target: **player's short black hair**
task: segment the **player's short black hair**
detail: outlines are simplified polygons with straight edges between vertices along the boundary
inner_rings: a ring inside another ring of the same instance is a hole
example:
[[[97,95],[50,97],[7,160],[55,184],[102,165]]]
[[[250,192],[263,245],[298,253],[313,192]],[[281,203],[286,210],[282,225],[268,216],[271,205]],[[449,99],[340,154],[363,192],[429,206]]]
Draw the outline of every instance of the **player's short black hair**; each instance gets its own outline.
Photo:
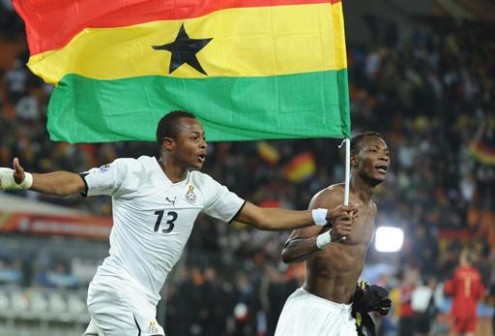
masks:
[[[191,112],[179,110],[175,110],[177,111],[172,111],[163,116],[159,122],[157,127],[156,134],[156,139],[159,146],[161,146],[164,138],[167,137],[175,139],[178,133],[179,127],[179,123],[181,118],[189,118],[196,119],[196,116]]]
[[[384,141],[384,137],[379,133],[374,131],[366,131],[355,136],[351,139],[350,146],[350,151],[351,155],[353,155],[357,154],[360,150],[364,139],[369,136],[375,136],[380,138]]]

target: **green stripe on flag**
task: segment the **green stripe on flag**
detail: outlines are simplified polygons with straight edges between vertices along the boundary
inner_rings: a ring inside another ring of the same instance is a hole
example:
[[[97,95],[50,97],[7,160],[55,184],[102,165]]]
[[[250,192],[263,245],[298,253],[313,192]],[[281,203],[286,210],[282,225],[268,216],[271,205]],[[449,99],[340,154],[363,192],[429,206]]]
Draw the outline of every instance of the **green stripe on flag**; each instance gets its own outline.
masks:
[[[193,112],[203,123],[208,141],[233,141],[267,139],[311,138],[325,137],[340,138],[350,137],[350,117],[347,70],[342,70],[267,77],[217,77],[202,79],[188,79],[158,76],[151,76],[114,80],[95,80],[75,75],[66,75],[54,90],[49,103],[48,126],[51,140],[75,143],[124,141],[128,140],[143,141],[155,141],[156,124],[163,115],[173,110],[187,110]]]

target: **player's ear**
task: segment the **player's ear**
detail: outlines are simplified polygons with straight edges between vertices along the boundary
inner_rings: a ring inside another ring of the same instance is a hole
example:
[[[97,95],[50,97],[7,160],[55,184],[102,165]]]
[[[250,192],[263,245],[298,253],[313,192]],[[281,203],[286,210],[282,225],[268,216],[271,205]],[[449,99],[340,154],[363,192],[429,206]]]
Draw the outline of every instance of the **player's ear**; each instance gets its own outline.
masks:
[[[351,155],[350,158],[350,166],[353,168],[357,167],[358,160],[357,155]]]
[[[169,137],[164,137],[162,142],[162,146],[165,150],[170,151],[172,151],[175,147],[175,141],[173,138]]]

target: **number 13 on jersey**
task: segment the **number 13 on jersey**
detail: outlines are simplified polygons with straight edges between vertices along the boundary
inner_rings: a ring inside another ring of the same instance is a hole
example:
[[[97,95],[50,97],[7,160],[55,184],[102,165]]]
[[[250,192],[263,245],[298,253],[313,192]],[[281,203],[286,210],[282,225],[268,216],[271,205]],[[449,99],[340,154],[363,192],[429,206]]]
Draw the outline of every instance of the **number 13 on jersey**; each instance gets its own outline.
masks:
[[[170,233],[173,229],[175,225],[175,222],[178,216],[177,212],[173,211],[168,211],[166,214],[166,220],[165,225],[167,226],[160,231],[163,233]],[[157,215],[157,219],[154,228],[154,232],[158,232],[162,223],[165,211],[163,210],[159,210],[155,211],[155,215]]]

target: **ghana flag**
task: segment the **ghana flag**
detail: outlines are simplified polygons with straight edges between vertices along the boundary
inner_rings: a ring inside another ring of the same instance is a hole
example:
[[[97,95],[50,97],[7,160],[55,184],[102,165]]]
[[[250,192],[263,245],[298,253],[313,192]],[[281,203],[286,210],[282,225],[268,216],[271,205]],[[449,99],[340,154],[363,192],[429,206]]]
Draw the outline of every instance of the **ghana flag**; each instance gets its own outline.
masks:
[[[341,0],[121,0],[117,1],[87,0],[13,0],[14,7],[24,20],[30,52],[28,67],[46,82],[56,85],[50,97],[48,113],[48,129],[52,140],[72,142],[106,142],[128,140],[154,141],[157,122],[167,112],[180,109],[194,112],[204,125],[210,141],[329,137],[350,137],[350,119],[343,15]]]

